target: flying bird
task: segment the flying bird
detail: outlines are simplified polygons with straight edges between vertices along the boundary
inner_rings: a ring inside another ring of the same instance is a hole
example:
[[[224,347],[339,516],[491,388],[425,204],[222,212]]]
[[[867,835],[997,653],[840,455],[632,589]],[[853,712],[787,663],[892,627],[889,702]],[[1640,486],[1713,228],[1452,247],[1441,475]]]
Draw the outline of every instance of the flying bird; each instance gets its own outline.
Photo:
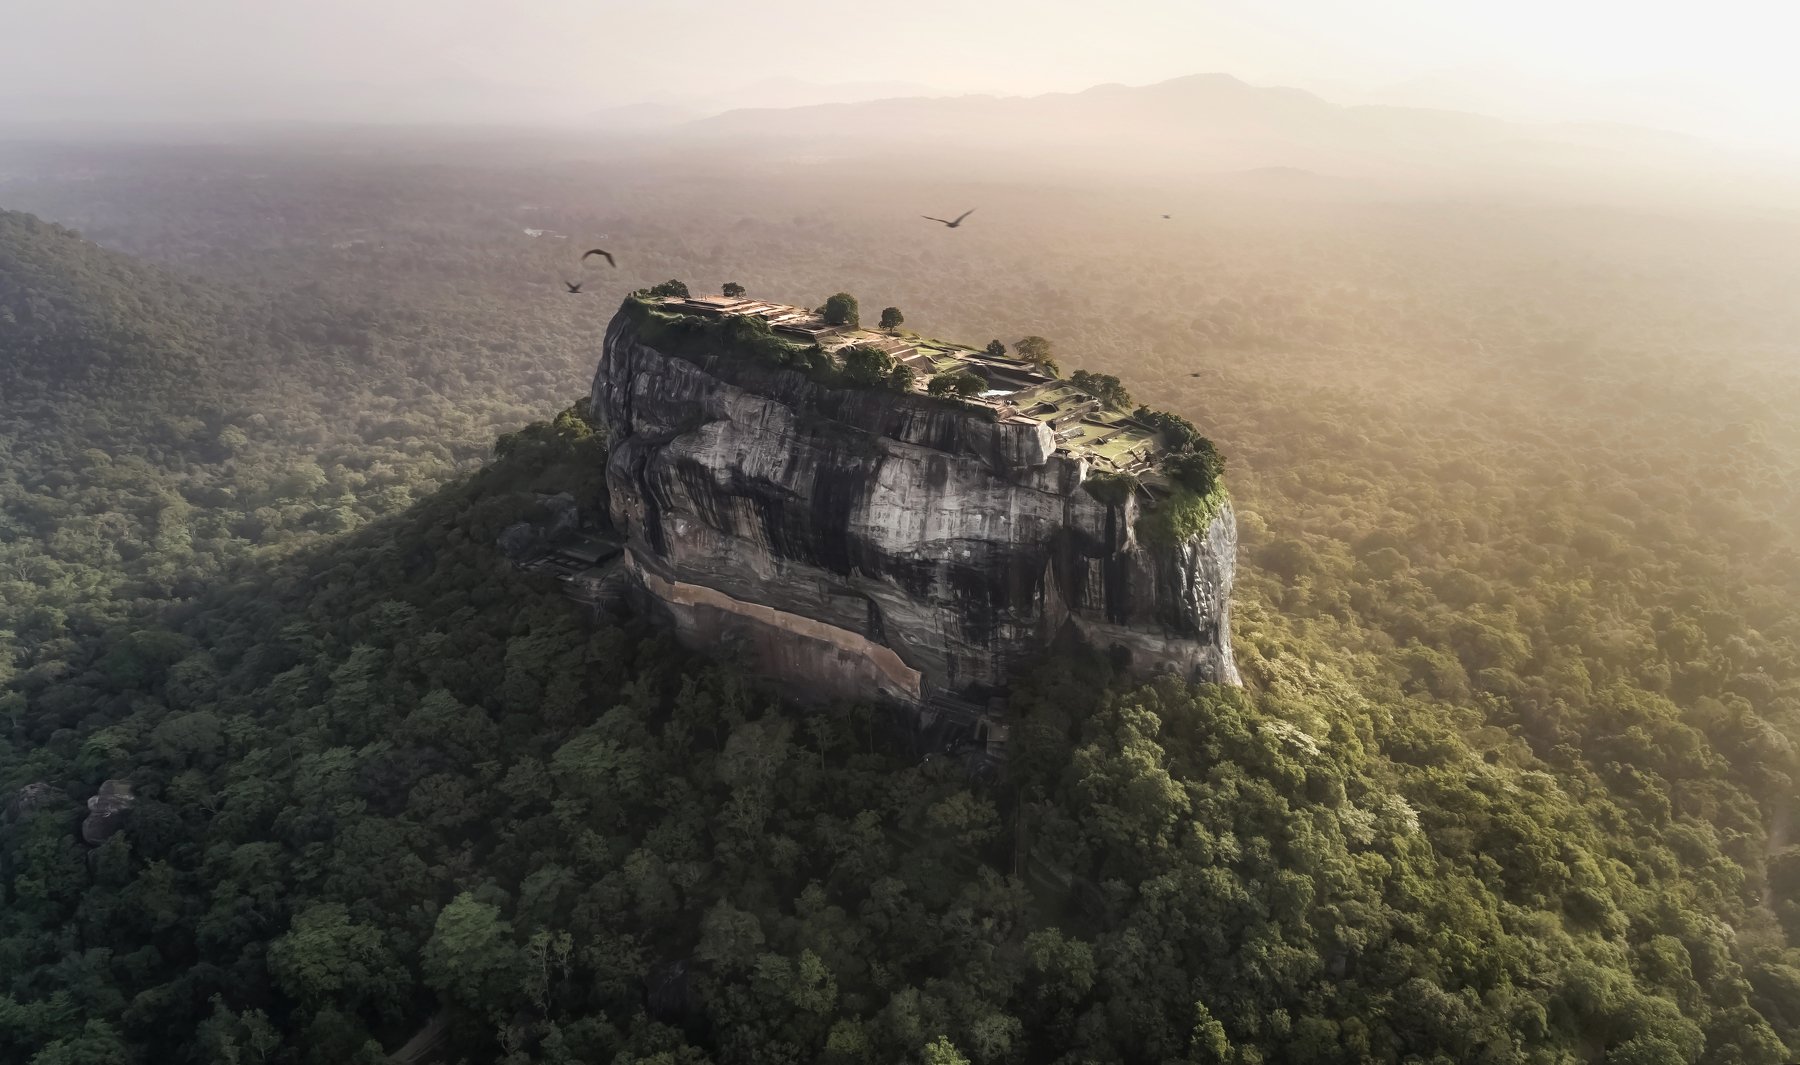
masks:
[[[586,251],[582,257],[582,261],[585,262],[586,258],[596,255],[604,257],[608,263],[616,268],[616,262],[612,254],[602,249],[595,248]]]
[[[583,286],[583,283],[576,283],[565,280],[564,283],[567,288],[569,293],[574,294],[579,294]]]
[[[939,222],[949,228],[953,229],[959,227],[967,216],[972,213],[974,209],[970,209],[957,217],[955,220],[947,220],[930,216],[920,216],[926,219]]]
[[[1164,219],[1170,219],[1173,217],[1169,214],[1163,214],[1161,217]]]

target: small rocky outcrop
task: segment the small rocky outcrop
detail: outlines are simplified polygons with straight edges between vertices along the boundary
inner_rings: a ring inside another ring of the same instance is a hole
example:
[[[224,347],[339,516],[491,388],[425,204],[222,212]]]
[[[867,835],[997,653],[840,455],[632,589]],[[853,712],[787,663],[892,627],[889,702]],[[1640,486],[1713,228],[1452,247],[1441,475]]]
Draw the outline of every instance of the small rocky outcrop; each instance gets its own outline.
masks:
[[[1171,670],[1196,679],[1237,684],[1228,628],[1237,533],[1230,503],[1222,501],[1199,532],[1167,544],[1148,544],[1138,536],[1139,499],[1131,494],[1105,503],[1083,486],[1089,464],[1058,449],[1049,425],[1021,420],[998,421],[982,408],[893,391],[834,387],[750,353],[676,354],[650,345],[626,308],[609,324],[590,402],[611,433],[607,483],[613,525],[628,539],[625,566],[643,596],[695,645],[741,644],[763,670],[815,695],[928,701],[938,695],[973,696],[1005,686],[1012,670],[1067,635],[1126,652],[1135,671]]]
[[[516,522],[506,527],[497,538],[497,547],[509,560],[520,561],[541,553],[561,538],[580,531],[582,519],[580,508],[574,496],[566,491],[553,494],[539,494],[536,502],[544,514],[539,520]]]
[[[503,555],[511,561],[519,562],[541,551],[543,543],[541,532],[535,525],[527,521],[519,521],[504,528],[495,542]]]
[[[554,540],[562,535],[579,531],[581,524],[581,513],[575,497],[567,491],[553,494],[540,494],[537,500],[546,513],[542,526],[544,537]]]
[[[101,784],[96,794],[87,801],[88,814],[81,825],[81,834],[86,843],[97,846],[118,832],[123,826],[131,808],[135,802],[132,785],[125,780],[109,779]]]
[[[5,819],[10,822],[18,820],[47,807],[58,804],[64,800],[64,792],[49,783],[40,781],[27,784],[19,790],[8,804],[5,811]]]

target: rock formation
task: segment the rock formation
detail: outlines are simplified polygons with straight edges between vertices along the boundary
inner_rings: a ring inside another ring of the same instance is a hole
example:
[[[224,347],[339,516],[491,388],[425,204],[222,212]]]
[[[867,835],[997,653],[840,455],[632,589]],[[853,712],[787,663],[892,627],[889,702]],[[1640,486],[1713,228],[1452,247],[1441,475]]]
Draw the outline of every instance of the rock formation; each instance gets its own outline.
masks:
[[[132,784],[124,780],[108,779],[101,784],[96,794],[87,800],[88,814],[81,826],[82,837],[89,845],[99,845],[123,828],[125,820],[135,800]]]
[[[497,539],[497,545],[507,558],[518,561],[539,553],[558,538],[578,530],[581,523],[580,508],[573,495],[567,492],[551,494],[538,493],[537,504],[545,512],[542,521],[520,521],[506,527]]]
[[[688,640],[704,647],[735,639],[761,669],[815,695],[924,701],[943,696],[985,697],[1004,687],[1012,670],[1062,638],[1077,636],[1103,648],[1123,648],[1137,672],[1167,669],[1198,679],[1237,684],[1229,643],[1230,596],[1235,560],[1235,519],[1222,494],[1198,534],[1152,546],[1139,534],[1143,492],[1104,502],[1082,484],[1092,470],[1087,459],[1061,448],[1050,424],[998,416],[979,404],[877,388],[838,387],[748,351],[682,352],[652,347],[630,302],[610,323],[590,400],[611,433],[607,478],[613,523],[628,543],[625,564],[640,588]]]
[[[10,822],[27,816],[40,810],[66,800],[61,790],[46,782],[40,781],[27,784],[20,789],[6,807],[5,819]]]

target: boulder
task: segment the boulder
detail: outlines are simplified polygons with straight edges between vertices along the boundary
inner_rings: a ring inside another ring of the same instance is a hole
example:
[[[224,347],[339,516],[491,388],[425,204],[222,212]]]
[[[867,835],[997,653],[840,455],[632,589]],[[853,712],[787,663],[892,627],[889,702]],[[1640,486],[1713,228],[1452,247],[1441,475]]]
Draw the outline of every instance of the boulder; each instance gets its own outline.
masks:
[[[102,783],[96,794],[87,801],[88,814],[81,826],[82,838],[90,845],[98,845],[120,831],[135,800],[131,783],[123,780],[110,779]]]
[[[578,532],[581,526],[581,512],[576,500],[572,494],[566,491],[554,494],[540,494],[537,499],[548,515],[541,526],[544,538],[553,541],[563,535]]]
[[[502,553],[509,559],[516,562],[525,560],[543,549],[543,539],[536,526],[529,522],[520,521],[506,527],[497,538],[497,545]]]
[[[11,821],[17,820],[46,807],[56,804],[64,799],[64,792],[48,783],[39,781],[28,784],[21,788],[7,805],[5,813],[6,820]]]

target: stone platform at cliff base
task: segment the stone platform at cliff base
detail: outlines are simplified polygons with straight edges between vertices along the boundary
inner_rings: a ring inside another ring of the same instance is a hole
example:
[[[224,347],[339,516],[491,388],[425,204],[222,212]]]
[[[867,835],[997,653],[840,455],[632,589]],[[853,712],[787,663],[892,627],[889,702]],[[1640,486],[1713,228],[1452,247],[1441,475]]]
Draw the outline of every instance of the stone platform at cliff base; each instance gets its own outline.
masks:
[[[1196,680],[1237,684],[1230,646],[1230,600],[1237,543],[1233,511],[1221,488],[1197,531],[1146,543],[1138,522],[1153,493],[1090,491],[1096,461],[1064,445],[1069,429],[1024,416],[1010,398],[1045,385],[1007,392],[1019,375],[997,372],[990,393],[973,402],[821,380],[816,347],[811,368],[784,365],[760,352],[656,342],[673,309],[635,297],[610,321],[592,390],[592,412],[608,426],[610,519],[625,543],[622,564],[640,598],[693,646],[737,644],[759,671],[810,697],[983,704],[1021,667],[1063,638],[1117,651],[1137,674],[1168,670]]]

